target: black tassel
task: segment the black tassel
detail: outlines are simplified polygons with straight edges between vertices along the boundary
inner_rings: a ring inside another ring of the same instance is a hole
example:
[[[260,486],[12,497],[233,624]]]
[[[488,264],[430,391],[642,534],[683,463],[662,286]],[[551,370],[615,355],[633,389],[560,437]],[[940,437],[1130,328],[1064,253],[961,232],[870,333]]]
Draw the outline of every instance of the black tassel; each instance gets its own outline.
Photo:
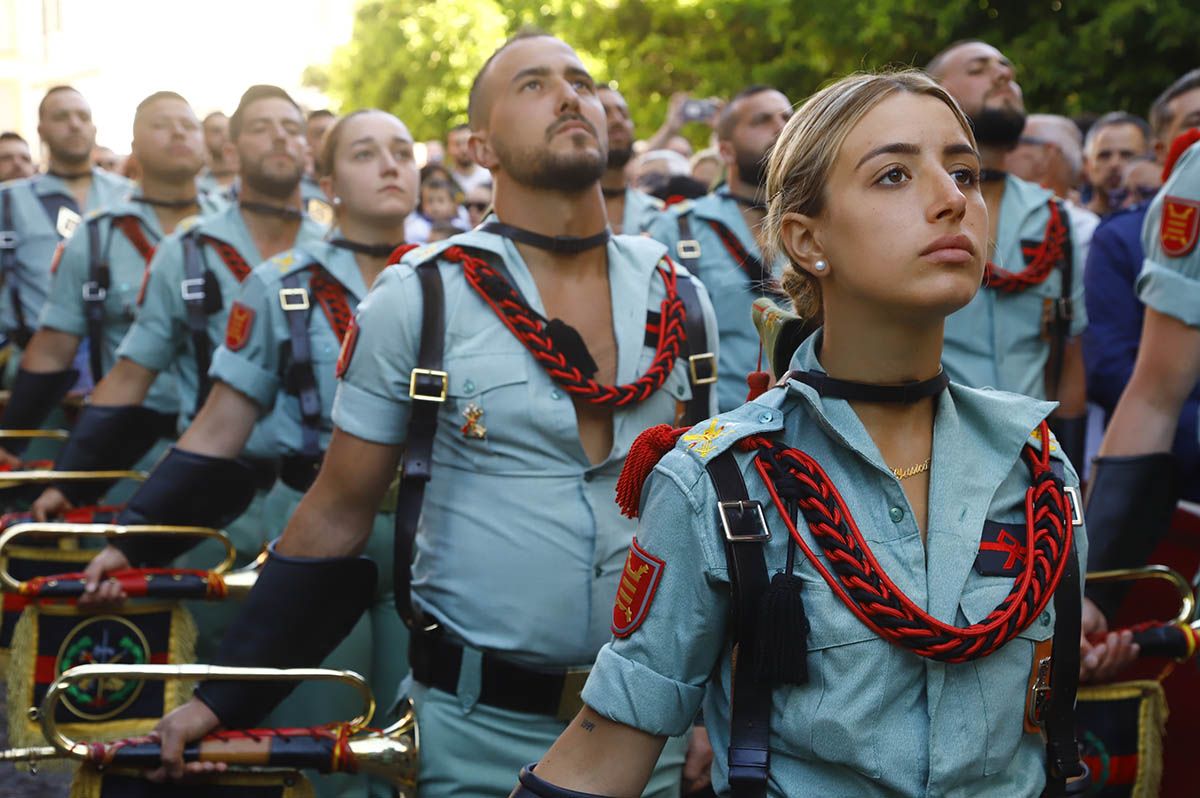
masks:
[[[789,572],[781,572],[774,575],[769,587],[763,596],[755,652],[758,678],[771,686],[802,685],[808,683],[807,644],[810,627],[804,606],[802,594],[803,579]]]

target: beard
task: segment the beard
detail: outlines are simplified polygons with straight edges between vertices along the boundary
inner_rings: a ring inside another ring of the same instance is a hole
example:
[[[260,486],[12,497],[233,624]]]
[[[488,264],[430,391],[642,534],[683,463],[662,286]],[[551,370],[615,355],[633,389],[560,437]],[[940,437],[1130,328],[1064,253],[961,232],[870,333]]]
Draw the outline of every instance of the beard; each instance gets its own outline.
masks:
[[[982,146],[994,146],[1012,149],[1017,145],[1025,125],[1026,115],[1023,111],[1010,108],[984,108],[969,118],[978,144]]]
[[[255,163],[244,163],[240,174],[247,185],[268,196],[278,199],[285,199],[289,197],[299,184],[305,170],[303,163],[295,163],[293,169],[285,172],[268,172],[263,166],[263,162],[270,156],[266,156]]]
[[[760,153],[756,154],[739,152],[736,156],[736,162],[739,180],[759,188],[764,187],[766,176],[766,153]]]
[[[622,169],[628,164],[632,157],[633,153],[632,143],[628,146],[620,149],[610,149],[607,156],[607,169]]]
[[[608,155],[602,151],[582,150],[566,153],[555,153],[543,148],[529,148],[510,150],[498,141],[493,142],[501,168],[518,182],[532,188],[570,193],[578,193],[590,188],[600,180],[607,167]]]

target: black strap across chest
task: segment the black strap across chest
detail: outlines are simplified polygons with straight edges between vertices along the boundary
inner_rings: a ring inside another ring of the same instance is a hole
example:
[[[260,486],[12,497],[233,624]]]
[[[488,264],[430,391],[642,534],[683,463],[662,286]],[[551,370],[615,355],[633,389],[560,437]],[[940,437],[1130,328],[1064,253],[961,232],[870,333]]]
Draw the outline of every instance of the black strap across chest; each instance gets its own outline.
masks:
[[[153,246],[143,231],[143,222],[135,215],[111,217],[107,236],[102,247],[100,243],[100,218],[85,219],[89,244],[88,275],[81,289],[89,346],[89,365],[94,383],[99,383],[104,373],[102,355],[104,350],[103,333],[105,317],[104,307],[111,284],[110,254],[112,238],[115,230],[120,227],[130,243],[144,260],[147,269],[153,252]]]
[[[24,347],[32,336],[34,330],[27,322],[21,300],[17,272],[25,267],[17,258],[17,249],[20,243],[20,234],[15,228],[13,217],[11,187],[0,188],[0,280],[7,283],[14,311],[15,329],[11,332],[18,345]],[[78,213],[78,206],[73,197],[57,193],[37,195],[51,226],[57,230],[57,216],[61,209],[66,208]],[[33,186],[33,180],[28,185]]]
[[[778,286],[776,280],[760,259],[748,251],[737,236],[726,226],[719,221],[707,219],[705,221],[716,234],[731,257],[746,274],[749,282],[750,290],[755,293],[763,293],[782,298],[786,298]],[[679,239],[676,254],[681,263],[695,276],[699,277],[699,262],[702,253],[699,242],[695,239],[689,219],[689,214],[681,214],[677,216]]]
[[[1049,377],[1045,392],[1048,398],[1055,399],[1059,396],[1065,360],[1065,349],[1071,334],[1071,326],[1074,315],[1074,304],[1072,296],[1073,285],[1074,251],[1071,237],[1072,227],[1065,203],[1054,199],[1058,206],[1064,225],[1066,238],[1060,263],[1061,281],[1060,296],[1055,300],[1048,319],[1050,330]]]
[[[732,661],[729,778],[732,798],[763,798],[766,794],[770,762],[769,742],[773,687],[756,676],[758,670],[756,637],[760,633],[761,607],[770,582],[764,546],[771,539],[761,504],[751,499],[732,449],[714,455],[705,466],[719,499],[715,523],[725,549],[730,580],[730,617]],[[1072,544],[1063,574],[1053,598],[1056,615],[1050,682],[1052,689],[1042,717],[1046,741],[1046,786],[1041,798],[1059,798],[1079,784],[1088,784],[1086,777],[1067,787],[1067,780],[1086,774],[1075,737],[1074,709],[1078,685],[1081,606],[1078,557]],[[1053,466],[1061,477],[1061,465],[1056,462]]]

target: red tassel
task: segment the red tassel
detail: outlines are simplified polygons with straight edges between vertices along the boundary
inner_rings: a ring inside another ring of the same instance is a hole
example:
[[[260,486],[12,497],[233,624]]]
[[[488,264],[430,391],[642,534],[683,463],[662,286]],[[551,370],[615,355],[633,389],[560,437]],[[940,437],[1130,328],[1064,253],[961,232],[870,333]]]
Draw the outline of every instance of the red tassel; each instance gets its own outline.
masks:
[[[388,258],[387,262],[389,266],[400,262],[401,258],[410,251],[419,247],[419,244],[402,244],[395,249]]]
[[[637,437],[631,446],[616,487],[617,501],[623,515],[629,518],[637,518],[644,484],[650,473],[664,455],[674,447],[678,438],[684,434],[688,428],[673,428],[665,424],[660,424],[645,430]]]
[[[1179,157],[1196,142],[1200,140],[1200,129],[1191,128],[1178,136],[1172,143],[1164,165],[1162,176],[1164,182],[1168,179]]]
[[[749,391],[747,397],[747,401],[753,401],[770,389],[772,382],[772,377],[768,372],[762,371],[755,371],[748,374],[746,380],[749,387]]]

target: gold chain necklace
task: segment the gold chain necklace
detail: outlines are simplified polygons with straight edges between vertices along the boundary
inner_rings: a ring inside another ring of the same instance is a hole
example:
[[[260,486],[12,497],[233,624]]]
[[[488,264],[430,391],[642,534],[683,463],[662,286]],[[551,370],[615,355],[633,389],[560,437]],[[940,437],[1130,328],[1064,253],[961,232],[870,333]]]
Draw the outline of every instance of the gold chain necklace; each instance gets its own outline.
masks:
[[[923,462],[906,468],[892,468],[891,471],[898,480],[903,480],[925,472],[929,470],[931,463],[931,458],[926,458]]]

